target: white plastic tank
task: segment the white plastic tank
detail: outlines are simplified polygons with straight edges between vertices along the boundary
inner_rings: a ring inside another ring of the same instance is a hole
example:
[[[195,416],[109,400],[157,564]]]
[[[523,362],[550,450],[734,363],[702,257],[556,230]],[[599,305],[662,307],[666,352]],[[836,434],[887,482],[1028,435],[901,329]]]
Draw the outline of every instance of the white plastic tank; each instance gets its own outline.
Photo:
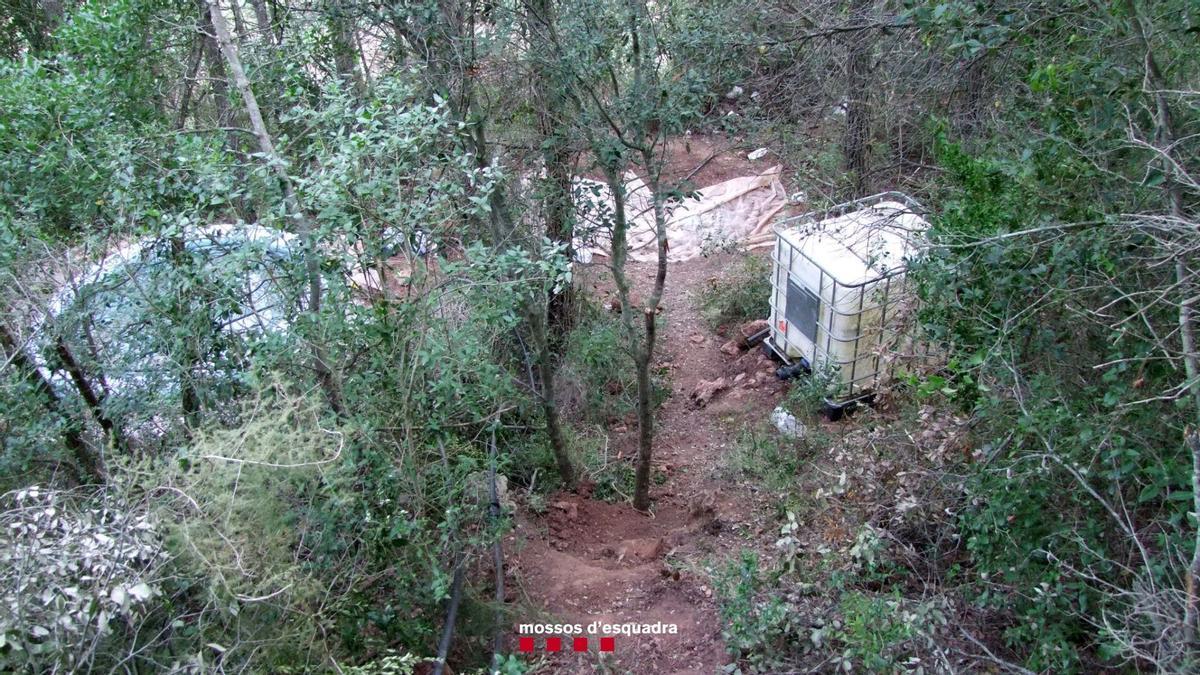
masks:
[[[790,364],[804,359],[814,372],[833,371],[842,382],[841,398],[853,398],[875,388],[882,373],[880,352],[896,340],[900,305],[909,296],[905,275],[908,261],[915,255],[927,225],[915,200],[898,193],[886,193],[777,224],[772,281],[771,347]]]

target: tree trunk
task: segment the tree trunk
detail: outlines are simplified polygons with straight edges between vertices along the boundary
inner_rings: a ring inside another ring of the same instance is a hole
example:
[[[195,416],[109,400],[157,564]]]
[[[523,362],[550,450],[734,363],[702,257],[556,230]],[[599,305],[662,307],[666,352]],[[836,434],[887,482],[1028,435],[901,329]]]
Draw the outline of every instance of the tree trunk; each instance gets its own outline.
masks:
[[[263,119],[253,90],[241,64],[237,48],[233,42],[217,1],[207,0],[216,39],[220,46],[237,88],[241,95],[262,154],[282,186],[286,209],[302,242],[305,268],[309,287],[307,311],[315,315],[320,311],[322,291],[318,254],[315,244],[314,228],[310,217],[301,207],[285,162],[277,151]],[[323,348],[313,341],[313,369],[331,407],[339,415],[344,415],[345,411],[341,396],[340,386],[327,362]]]
[[[194,337],[186,330],[187,335],[184,339],[186,344],[183,350],[183,363],[179,366],[180,402],[188,436],[198,426],[201,409],[200,397],[195,384],[195,374],[201,360],[198,347],[193,343]],[[170,243],[172,261],[177,271],[187,269],[191,264],[183,236],[171,236]],[[177,293],[175,311],[183,315],[189,314],[191,310],[188,293]]]
[[[284,21],[285,9],[278,0],[271,0],[271,19],[270,24],[274,30],[274,43],[277,45],[282,45],[284,41]]]
[[[331,0],[325,10],[331,34],[336,72],[343,82],[348,83],[359,97],[365,95],[365,85],[357,66],[358,58],[353,17],[349,15],[343,0]]]
[[[1174,154],[1176,133],[1168,100],[1165,93],[1168,89],[1150,43],[1147,29],[1133,0],[1124,0],[1134,34],[1144,53],[1144,91],[1151,97],[1155,111],[1155,145],[1162,155],[1163,189],[1169,214],[1179,225],[1188,224],[1191,231],[1184,237],[1189,239],[1196,234],[1194,225],[1185,212],[1183,186],[1175,175],[1175,167],[1182,165],[1181,159]],[[1200,364],[1192,310],[1195,292],[1185,284],[1190,275],[1181,253],[1175,252],[1174,269],[1180,300],[1178,312],[1182,358],[1189,393],[1195,409],[1196,421],[1200,424]],[[1185,613],[1183,619],[1184,638],[1194,649],[1200,641],[1200,527],[1196,528],[1192,556],[1186,575]],[[1185,431],[1185,444],[1192,457],[1193,513],[1200,523],[1200,435],[1200,430],[1193,428]],[[1180,243],[1186,249],[1191,245],[1189,240]]]
[[[551,337],[547,328],[547,299],[535,297],[528,300],[526,318],[530,328],[540,391],[539,396],[552,449],[561,478],[567,486],[575,486],[577,476],[567,446],[556,401],[554,379],[556,375],[554,352]],[[449,98],[452,116],[469,121],[466,128],[468,146],[474,156],[477,168],[487,169],[492,161],[486,138],[486,119],[474,109],[473,78],[469,73],[473,70],[473,62],[465,60],[463,69],[464,74],[461,84],[461,98],[456,105],[454,97]],[[486,223],[480,223],[486,230],[491,241],[495,244],[511,240],[514,228],[512,213],[502,188],[497,186],[488,196],[489,209]],[[457,35],[459,31],[456,25],[446,24],[442,35]],[[450,22],[456,14],[448,9],[438,15],[443,22]]]
[[[634,508],[643,511],[650,507],[649,489],[652,464],[653,432],[653,385],[650,375],[650,365],[655,339],[656,311],[648,306],[644,311],[645,334],[645,351],[636,358],[636,372],[638,387],[639,453],[635,476],[635,486],[633,502]]]
[[[572,156],[568,131],[571,123],[567,120],[567,97],[554,71],[553,62],[554,57],[553,46],[556,42],[556,16],[553,0],[526,0],[526,25],[530,46],[534,91],[538,98],[537,123],[546,175],[541,184],[542,202],[546,220],[546,234],[551,240],[565,245],[569,259],[573,259],[574,207],[571,189],[571,166]],[[574,303],[574,286],[570,285],[550,298],[549,321],[551,337],[560,338],[570,330]]]
[[[260,34],[262,40],[268,44],[273,43],[274,36],[271,27],[271,21],[266,7],[265,0],[249,0],[255,16],[256,24],[256,32]]]
[[[240,0],[231,0],[230,5],[232,15],[234,22],[234,33],[237,37],[240,44],[244,44],[247,36],[245,25],[240,6]]]
[[[78,361],[62,337],[56,337],[55,352],[63,368],[67,373],[96,421],[104,432],[108,441],[114,449],[124,451],[127,447],[124,437],[118,425],[109,417],[103,408],[104,396],[96,392],[82,366]]]
[[[219,44],[215,36],[214,21],[214,14],[219,14],[219,9],[212,9],[204,0],[200,0],[201,29],[203,33],[203,47],[216,113],[217,126],[224,128],[232,126],[233,115],[229,102],[228,82]],[[238,139],[235,131],[227,130],[226,134],[228,150],[236,154],[238,150]]]
[[[656,339],[655,320],[666,282],[668,244],[666,227],[667,223],[661,186],[662,161],[655,153],[660,141],[661,128],[653,115],[642,117],[632,129],[623,131],[606,115],[609,124],[622,146],[637,153],[646,172],[646,184],[651,194],[657,249],[656,273],[647,304],[642,307],[645,334],[639,337],[634,319],[625,267],[628,255],[626,202],[621,172],[623,160],[618,158],[604,164],[605,178],[613,194],[613,219],[611,267],[621,306],[621,318],[634,358],[638,387],[639,449],[632,506],[645,512],[650,506],[649,488],[654,435],[653,384],[650,373]],[[630,0],[628,14],[633,72],[631,89],[636,92],[659,92],[656,63],[657,51],[654,45],[652,31],[644,35],[639,31],[639,20],[645,20],[646,4]],[[647,43],[643,52],[642,40],[645,36]]]
[[[633,501],[634,508],[644,511],[650,507],[649,489],[654,435],[653,384],[650,373],[656,339],[655,320],[666,278],[667,266],[666,220],[661,201],[659,185],[655,172],[651,171],[650,187],[654,206],[658,244],[658,262],[654,284],[648,303],[642,309],[645,334],[640,336],[634,325],[629,283],[624,271],[628,252],[627,234],[628,226],[624,187],[618,166],[605,166],[606,181],[613,195],[613,223],[611,264],[621,310],[621,318],[634,358],[638,390],[639,445]],[[645,160],[651,160],[648,150],[643,156]]]
[[[561,423],[556,397],[555,382],[556,370],[548,333],[546,307],[540,303],[539,298],[532,301],[528,319],[533,337],[537,372],[540,383],[540,398],[550,443],[557,465],[560,476],[566,486],[575,487],[577,476],[569,454]]]
[[[661,186],[652,146],[642,150],[643,162],[649,175],[647,183],[650,189],[655,223],[657,249],[656,272],[652,291],[644,311],[645,335],[644,350],[637,364],[637,374],[639,394],[639,461],[635,478],[634,508],[644,511],[650,507],[649,484],[652,462],[653,430],[653,384],[650,373],[656,342],[656,318],[666,281],[668,248],[666,215],[663,203]]]
[[[198,424],[200,409],[200,399],[194,383],[195,368],[199,361],[197,350],[190,346],[185,351],[185,364],[180,369],[181,406],[188,434]],[[203,52],[204,36],[200,36],[192,63],[189,68],[189,76],[183,85],[183,90],[175,126],[176,130],[183,130],[186,126],[194,80]],[[176,235],[170,238],[170,245],[173,262],[177,269],[190,263],[186,248],[186,244],[182,236]],[[177,293],[178,311],[186,311],[188,303],[185,294]]]
[[[204,54],[204,36],[201,34],[193,51],[185,77],[176,116],[175,129],[183,129],[191,112],[191,102],[195,83]]]
[[[50,383],[38,369],[33,360],[19,344],[6,325],[0,323],[0,345],[13,365],[22,376],[30,380],[41,397],[46,408],[53,414],[62,417],[65,422],[64,434],[64,443],[76,460],[81,478],[91,478],[100,483],[104,482],[105,477],[101,462],[83,440],[81,431],[77,422],[69,412],[65,410],[61,399]]]
[[[868,160],[868,150],[870,130],[869,75],[871,41],[866,32],[855,32],[849,40],[846,70],[847,85],[846,94],[846,127],[844,141],[845,168],[850,175],[854,197],[862,197],[867,190]],[[851,8],[852,22],[856,25],[862,25],[866,23],[871,0],[852,0]]]

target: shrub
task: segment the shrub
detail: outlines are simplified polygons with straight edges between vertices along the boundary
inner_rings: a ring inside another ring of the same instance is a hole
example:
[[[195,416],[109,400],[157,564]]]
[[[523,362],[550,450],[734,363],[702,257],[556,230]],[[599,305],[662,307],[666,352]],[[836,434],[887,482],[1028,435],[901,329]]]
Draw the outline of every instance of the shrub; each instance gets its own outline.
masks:
[[[841,374],[836,366],[831,365],[827,368],[817,370],[793,381],[784,404],[785,408],[803,421],[814,424],[828,399],[835,399],[841,387]]]
[[[758,555],[751,551],[743,551],[741,557],[717,570],[713,580],[723,624],[722,636],[730,653],[736,661],[744,663],[754,672],[775,672],[787,668],[790,646],[798,642],[790,620],[794,615],[778,593],[763,593],[777,584],[778,577],[760,570]]]
[[[88,669],[99,651],[122,642],[121,633],[136,631],[154,598],[161,593],[162,570],[167,558],[149,514],[105,493],[83,494],[32,486],[3,495],[3,511],[0,515],[0,605],[0,669],[8,672]]]
[[[807,427],[805,437],[798,439],[788,438],[772,428],[746,428],[738,436],[732,450],[725,458],[725,468],[733,472],[738,478],[751,480],[761,483],[764,487],[775,490],[789,490],[794,487],[797,474],[813,454],[815,449],[825,443],[825,436],[817,426]]]
[[[560,387],[566,396],[572,396],[577,400],[564,402],[563,410],[567,415],[576,412],[585,420],[603,424],[631,416],[637,405],[637,387],[636,376],[619,317],[587,303],[582,309],[580,322],[568,336],[560,377],[567,381],[568,386]],[[664,400],[670,389],[662,383],[662,372],[652,372],[652,381],[655,391],[654,402],[657,407]]]
[[[770,279],[771,263],[767,258],[750,254],[739,254],[735,262],[727,267],[724,273],[709,283],[699,294],[698,301],[702,316],[712,329],[743,323],[750,320],[763,319],[769,317],[771,288]]]

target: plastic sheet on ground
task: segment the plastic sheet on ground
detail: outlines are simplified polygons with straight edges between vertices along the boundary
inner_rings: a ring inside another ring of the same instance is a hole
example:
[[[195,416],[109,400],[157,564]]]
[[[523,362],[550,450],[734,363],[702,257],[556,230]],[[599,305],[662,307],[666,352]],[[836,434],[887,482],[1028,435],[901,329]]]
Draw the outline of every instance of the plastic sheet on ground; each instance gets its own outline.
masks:
[[[735,178],[701,189],[684,199],[668,205],[667,224],[668,259],[673,262],[691,260],[709,249],[732,245],[749,248],[771,239],[770,222],[788,206],[787,194],[780,181],[781,167],[776,165],[760,174]],[[594,255],[611,256],[611,225],[613,210],[612,194],[604,183],[581,178],[576,180],[575,189],[579,228],[582,233],[574,243],[579,261],[588,262]],[[653,208],[650,191],[642,179],[631,172],[625,175],[626,209],[628,225],[626,240],[629,246],[629,259],[637,261],[655,260],[657,255]]]

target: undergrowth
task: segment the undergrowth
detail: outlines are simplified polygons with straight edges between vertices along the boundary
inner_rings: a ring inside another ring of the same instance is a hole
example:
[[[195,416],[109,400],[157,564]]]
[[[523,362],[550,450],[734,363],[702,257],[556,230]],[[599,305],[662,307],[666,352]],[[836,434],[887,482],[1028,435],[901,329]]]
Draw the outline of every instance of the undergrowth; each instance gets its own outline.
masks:
[[[569,396],[573,398],[566,407],[576,406],[578,414],[584,421],[603,424],[628,417],[636,410],[637,402],[636,372],[631,366],[631,359],[626,348],[627,343],[618,317],[591,303],[582,305],[580,320],[567,337],[561,375],[568,383]]]
[[[807,420],[802,438],[788,438],[769,428],[744,430],[726,461],[726,469],[770,494],[778,529],[765,535],[772,544],[766,550],[745,550],[738,558],[710,570],[725,628],[723,637],[733,661],[729,673],[824,672],[951,672],[946,651],[963,639],[946,618],[951,615],[987,617],[971,607],[968,593],[946,582],[942,565],[960,545],[951,511],[962,501],[961,485],[932,478],[956,467],[966,428],[953,413],[907,401],[891,416],[864,410],[839,428]],[[811,410],[812,391],[797,391],[792,402],[801,412]],[[982,636],[994,644],[996,635]]]
[[[771,263],[767,258],[741,252],[735,262],[726,267],[724,273],[708,282],[697,298],[702,317],[714,331],[720,327],[740,324],[752,320],[768,318],[770,310],[770,279]]]

